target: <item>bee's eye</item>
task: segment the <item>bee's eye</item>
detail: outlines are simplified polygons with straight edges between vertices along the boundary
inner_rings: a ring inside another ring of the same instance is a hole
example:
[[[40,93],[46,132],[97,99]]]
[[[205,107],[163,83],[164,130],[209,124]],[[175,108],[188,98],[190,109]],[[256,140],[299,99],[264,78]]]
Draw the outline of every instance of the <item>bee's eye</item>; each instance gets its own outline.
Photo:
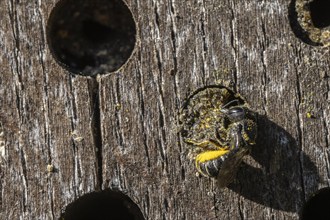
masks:
[[[233,121],[239,121],[244,119],[245,115],[245,110],[243,108],[239,107],[233,107],[229,109],[227,114],[230,120]]]

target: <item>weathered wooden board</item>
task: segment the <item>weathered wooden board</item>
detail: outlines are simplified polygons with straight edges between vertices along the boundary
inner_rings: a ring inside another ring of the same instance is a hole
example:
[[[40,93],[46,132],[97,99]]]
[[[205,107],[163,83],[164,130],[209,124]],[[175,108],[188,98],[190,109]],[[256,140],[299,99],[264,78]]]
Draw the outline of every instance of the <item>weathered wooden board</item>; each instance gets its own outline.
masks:
[[[330,136],[329,77],[329,49],[307,45],[295,36],[290,26],[289,6],[291,2],[282,0],[272,1],[201,1],[127,1],[137,24],[137,44],[130,60],[118,71],[93,78],[71,75],[54,60],[46,41],[46,23],[55,1],[19,1],[2,0],[0,4],[1,71],[0,76],[0,121],[3,132],[4,148],[1,164],[1,214],[3,219],[57,219],[66,205],[88,192],[109,188],[119,190],[130,197],[140,208],[146,219],[297,219],[302,206],[308,197],[319,188],[330,186],[329,143]],[[220,83],[224,80],[233,80],[241,94],[259,115],[259,131],[257,144],[241,168],[236,181],[227,188],[218,190],[215,181],[202,177],[196,177],[194,164],[187,156],[187,147],[178,134],[178,110],[189,93],[203,86]],[[56,172],[47,173],[47,165],[53,165]]]

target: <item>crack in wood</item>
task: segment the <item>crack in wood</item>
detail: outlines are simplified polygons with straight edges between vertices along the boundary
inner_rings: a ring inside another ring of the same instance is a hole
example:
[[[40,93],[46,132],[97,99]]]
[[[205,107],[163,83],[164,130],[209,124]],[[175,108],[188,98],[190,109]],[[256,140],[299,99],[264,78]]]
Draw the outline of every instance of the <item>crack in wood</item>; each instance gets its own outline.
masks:
[[[136,88],[138,88],[137,92],[139,101],[140,111],[141,109],[141,114],[139,114],[139,118],[142,130],[143,138],[143,143],[146,155],[148,168],[149,167],[151,166],[150,155],[148,148],[147,139],[147,135],[145,121],[145,110],[144,105],[145,107],[144,93],[143,88],[144,90],[142,75],[140,71],[137,71],[137,75],[139,86]]]
[[[71,76],[71,80],[69,80],[70,91],[72,92],[72,97],[71,101],[72,109],[72,117],[70,119],[70,123],[73,134],[74,133],[76,129],[75,126],[75,121],[77,121],[77,111],[76,100],[75,100],[76,98],[73,91],[72,79],[73,79]],[[73,152],[76,153],[77,146],[76,145],[75,141],[73,140],[72,139],[72,144]]]
[[[123,133],[120,128],[122,128],[121,121],[121,115],[117,110],[115,113],[116,122],[116,126],[118,129],[116,133],[116,137],[119,143],[119,145],[122,149],[124,146],[124,138]],[[120,86],[119,78],[116,79],[115,88],[115,92],[114,96],[116,97],[116,102],[118,105],[121,101]]]
[[[297,101],[298,101],[296,109],[297,118],[297,122],[298,142],[298,147],[300,150],[300,154],[302,155],[303,151],[301,148],[302,148],[303,144],[303,131],[300,114],[300,106],[302,102],[302,97],[301,90],[299,73],[297,71],[296,76],[297,80],[296,84],[297,94]],[[302,193],[304,200],[306,201],[305,185],[304,181],[303,170],[304,172],[303,163],[302,159],[304,158],[301,155],[299,161],[300,173],[301,173],[300,177]]]
[[[102,162],[103,160],[102,150],[103,148],[102,141],[101,120],[100,118],[101,114],[100,110],[99,89],[99,83],[96,78],[92,78],[88,83],[89,90],[90,94],[90,106],[92,114],[92,118],[91,122],[93,139],[95,150],[96,163],[97,169],[96,168],[97,176],[96,189],[98,190],[102,190],[103,176]]]
[[[329,132],[327,128],[327,125],[325,120],[323,120],[323,124],[325,133],[324,137],[325,135],[325,145],[328,146],[329,146],[329,141],[328,136],[329,138]],[[326,157],[329,157],[326,160],[327,164],[326,168],[328,175],[329,178],[330,176],[330,171],[329,167],[330,163],[329,160],[330,162],[329,158],[330,160],[330,151],[328,155],[327,155],[326,151],[325,153]],[[330,181],[328,181],[329,186],[330,185]],[[325,116],[323,115],[323,117],[327,117]]]

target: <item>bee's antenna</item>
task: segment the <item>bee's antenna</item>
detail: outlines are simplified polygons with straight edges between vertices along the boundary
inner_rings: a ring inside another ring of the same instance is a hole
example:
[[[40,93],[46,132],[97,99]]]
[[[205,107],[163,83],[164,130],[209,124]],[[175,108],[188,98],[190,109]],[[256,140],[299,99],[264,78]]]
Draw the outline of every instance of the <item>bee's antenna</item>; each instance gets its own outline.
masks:
[[[228,102],[224,105],[223,104],[222,108],[226,108],[230,105],[235,102],[237,102],[237,104],[239,104],[239,100],[237,99],[233,99],[235,100],[232,100]]]

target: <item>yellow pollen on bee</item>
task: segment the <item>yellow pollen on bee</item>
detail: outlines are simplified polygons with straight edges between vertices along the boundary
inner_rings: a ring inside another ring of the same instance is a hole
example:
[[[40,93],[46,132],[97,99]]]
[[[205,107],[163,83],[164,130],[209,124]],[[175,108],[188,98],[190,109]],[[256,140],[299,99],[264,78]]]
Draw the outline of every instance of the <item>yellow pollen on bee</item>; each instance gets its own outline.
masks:
[[[222,156],[223,155],[224,155],[230,151],[224,148],[222,149],[221,149],[214,151],[208,151],[201,153],[200,154],[196,156],[196,167],[198,163],[202,163],[206,161],[213,160]]]
[[[249,136],[245,133],[244,132],[243,136],[245,140],[249,139]]]

